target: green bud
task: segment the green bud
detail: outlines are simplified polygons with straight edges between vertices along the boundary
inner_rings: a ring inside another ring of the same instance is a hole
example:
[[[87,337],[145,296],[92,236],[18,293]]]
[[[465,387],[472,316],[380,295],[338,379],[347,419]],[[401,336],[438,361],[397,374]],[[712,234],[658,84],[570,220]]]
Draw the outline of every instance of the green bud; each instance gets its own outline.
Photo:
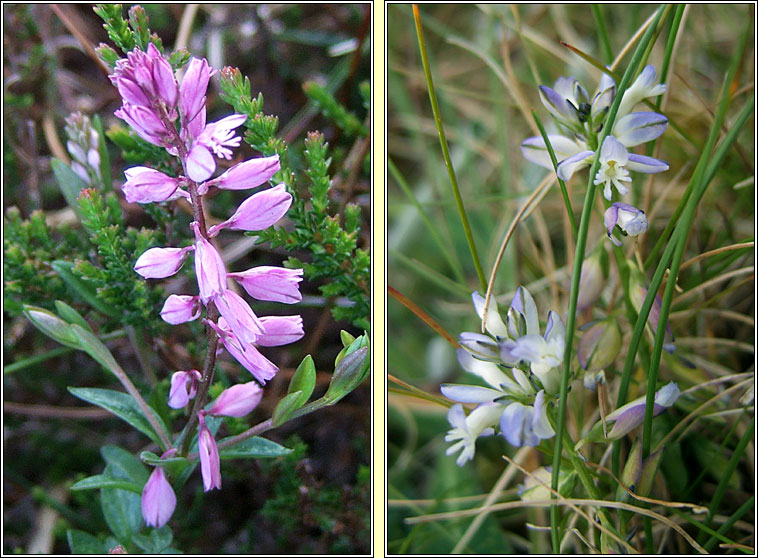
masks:
[[[577,354],[580,365],[586,370],[600,370],[608,367],[614,362],[621,348],[621,332],[615,320],[609,319],[597,323],[585,331],[579,342]]]
[[[77,349],[81,348],[80,342],[74,332],[71,325],[54,314],[44,309],[28,305],[24,305],[24,313],[31,322],[36,327],[45,334],[63,345]]]
[[[642,448],[639,437],[634,442],[630,450],[622,473],[621,480],[630,490],[636,493],[642,467]],[[623,488],[619,486],[616,497],[617,501],[625,501],[630,497]]]
[[[658,469],[659,464],[663,454],[663,447],[647,457],[642,464],[640,477],[638,483],[637,492],[639,495],[647,497],[651,491],[654,479]]]
[[[370,351],[368,346],[363,346],[347,354],[340,360],[335,369],[333,376],[326,394],[324,398],[329,405],[334,404],[355,389],[368,376],[370,369]]]
[[[356,338],[351,334],[345,330],[341,330],[340,332],[340,336],[343,346],[343,347],[347,348],[349,346],[354,342]]]

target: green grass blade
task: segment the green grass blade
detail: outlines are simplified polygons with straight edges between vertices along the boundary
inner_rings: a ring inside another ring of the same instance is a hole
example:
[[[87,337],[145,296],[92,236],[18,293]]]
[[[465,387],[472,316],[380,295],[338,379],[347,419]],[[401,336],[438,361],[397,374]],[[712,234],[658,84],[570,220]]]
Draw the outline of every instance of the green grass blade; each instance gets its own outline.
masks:
[[[432,78],[420,16],[417,5],[413,4],[413,11],[420,51],[428,90],[434,118],[438,133],[443,156],[465,234],[477,274],[483,291],[487,290],[487,282],[482,268],[460,192],[457,180],[450,155]]]

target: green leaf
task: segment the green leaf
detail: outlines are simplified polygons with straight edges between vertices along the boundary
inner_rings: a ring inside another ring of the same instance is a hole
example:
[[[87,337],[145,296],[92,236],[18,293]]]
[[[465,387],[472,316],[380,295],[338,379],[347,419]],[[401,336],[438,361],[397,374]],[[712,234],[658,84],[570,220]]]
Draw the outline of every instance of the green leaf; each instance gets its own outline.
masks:
[[[154,453],[147,451],[142,451],[139,458],[145,463],[152,466],[162,466],[171,478],[179,480],[189,467],[194,468],[194,464],[190,463],[186,458],[180,457],[171,457],[162,459]]]
[[[69,488],[73,491],[107,488],[117,488],[130,491],[141,494],[143,487],[132,482],[121,478],[112,477],[104,475],[93,475],[77,482]]]
[[[252,437],[241,442],[232,447],[220,451],[220,459],[245,458],[263,458],[278,457],[286,455],[292,452],[292,450],[270,440],[259,437]]]
[[[126,450],[118,446],[110,445],[106,445],[101,448],[101,454],[104,460],[115,469],[118,477],[124,478],[128,479],[141,486],[147,482],[149,475],[148,471],[138,458]]]
[[[97,296],[95,290],[73,273],[72,269],[75,265],[71,262],[62,260],[54,260],[50,265],[67,285],[86,302],[90,304],[91,306],[105,315],[115,318],[119,317],[119,313],[114,309],[107,307]]]
[[[106,409],[126,422],[147,436],[156,443],[160,445],[160,440],[139,408],[136,402],[130,395],[112,390],[99,388],[80,388],[68,387],[69,392],[83,400]],[[162,422],[157,413],[151,409],[157,421],[163,426]]]
[[[122,545],[129,546],[132,536],[138,532],[142,524],[141,503],[141,496],[129,491],[111,488],[103,488],[101,492],[101,505],[104,517],[111,531]]]
[[[74,211],[80,221],[82,216],[77,199],[81,190],[88,187],[86,183],[65,163],[59,159],[53,158],[50,163],[60,189],[67,203]]]
[[[168,526],[164,526],[159,529],[151,529],[147,535],[136,534],[132,538],[133,542],[148,554],[157,554],[168,548],[173,539],[173,534]]]
[[[306,403],[312,394],[315,387],[316,379],[316,372],[314,363],[311,355],[307,355],[299,365],[294,374],[288,388],[288,395],[298,391],[302,393],[301,400],[298,407]]]
[[[272,418],[272,426],[276,427],[286,422],[295,410],[301,407],[304,402],[301,391],[296,391],[287,395],[280,400],[275,409]]]
[[[86,532],[74,529],[69,529],[66,533],[70,550],[72,555],[93,554],[106,554],[107,550],[102,542],[92,535]]]
[[[64,320],[72,324],[77,324],[89,331],[93,332],[87,321],[73,308],[64,302],[56,299],[55,303],[58,314]]]
[[[33,325],[45,334],[63,345],[77,349],[82,348],[74,332],[71,325],[45,309],[28,305],[24,305],[24,313]]]
[[[116,375],[116,371],[120,370],[120,367],[108,349],[92,332],[88,331],[76,324],[72,324],[71,329],[78,341],[80,348],[86,352],[106,369]]]

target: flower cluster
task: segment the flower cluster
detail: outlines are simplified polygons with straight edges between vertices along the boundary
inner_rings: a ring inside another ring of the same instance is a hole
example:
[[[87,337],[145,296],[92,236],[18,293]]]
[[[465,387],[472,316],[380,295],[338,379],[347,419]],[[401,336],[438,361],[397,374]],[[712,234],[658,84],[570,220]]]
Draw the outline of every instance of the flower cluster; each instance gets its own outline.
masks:
[[[516,292],[505,319],[500,316],[496,303],[492,299],[485,321],[486,334],[465,331],[459,337],[458,361],[465,370],[482,378],[490,387],[455,384],[443,384],[440,389],[446,397],[461,403],[477,403],[477,407],[466,417],[461,404],[452,405],[447,417],[453,427],[444,440],[455,443],[447,451],[447,455],[462,450],[456,464],[461,465],[474,457],[475,442],[478,437],[493,434],[495,426],[499,424],[500,432],[511,445],[518,446],[537,446],[542,439],[550,439],[555,434],[547,415],[549,401],[559,392],[560,378],[560,366],[563,360],[566,333],[564,323],[556,312],[550,310],[544,335],[540,331],[536,305],[529,291],[523,286]],[[484,312],[484,299],[477,293],[473,293],[474,306],[481,319]]]
[[[135,263],[134,270],[144,278],[157,279],[169,277],[179,271],[189,254],[193,252],[198,295],[172,294],[166,300],[160,315],[168,323],[179,324],[198,319],[203,306],[216,308],[220,314],[217,320],[203,320],[220,339],[221,346],[252,374],[256,381],[235,385],[227,389],[208,407],[198,413],[198,450],[205,491],[221,487],[219,452],[205,419],[206,415],[241,417],[252,411],[262,397],[262,386],[276,374],[278,368],[258,350],[257,346],[276,346],[294,342],[303,336],[302,318],[298,315],[259,317],[242,297],[227,287],[228,277],[232,278],[254,299],[292,304],[301,300],[298,283],[302,280],[302,270],[263,266],[228,274],[221,256],[210,240],[224,230],[258,231],[270,227],[285,215],[293,199],[282,184],[258,192],[245,199],[229,219],[206,229],[201,198],[212,188],[232,190],[250,189],[266,184],[280,168],[278,156],[259,158],[238,163],[216,178],[210,179],[216,169],[215,157],[231,159],[232,151],[242,140],[232,131],[246,121],[246,115],[233,114],[216,122],[206,123],[206,92],[213,72],[205,59],[191,58],[180,85],[169,63],[152,43],[145,51],[136,49],[117,62],[114,73],[110,77],[123,99],[123,105],[115,113],[130,125],[140,137],[179,158],[184,172],[183,176],[171,177],[157,170],[142,166],[126,169],[123,190],[127,201],[141,203],[161,202],[184,198],[192,204],[196,219],[191,224],[195,243],[184,247],[155,247],[144,252]],[[171,517],[176,500],[170,485],[159,465],[154,471],[143,492],[143,515],[149,525],[160,527]],[[207,381],[197,369],[173,373],[168,404],[173,408],[183,408],[197,395],[199,383]]]
[[[594,184],[603,186],[604,197],[611,202],[614,187],[621,196],[629,192],[627,185],[631,182],[630,171],[652,174],[668,170],[668,163],[655,158],[630,152],[630,148],[656,139],[667,129],[668,121],[664,115],[647,111],[632,112],[634,108],[645,99],[660,95],[666,91],[666,85],[657,83],[655,67],[647,65],[631,86],[623,93],[612,129],[598,147],[599,137],[616,94],[616,84],[610,76],[604,73],[597,91],[591,100],[586,90],[575,78],[560,77],[552,87],[540,86],[540,98],[559,126],[567,135],[553,134],[548,138],[558,160],[557,176],[566,181],[578,170],[591,165],[599,148],[599,169],[594,178]],[[623,202],[614,202],[604,216],[608,236],[618,247],[622,243],[611,234],[617,224],[626,235],[635,236],[645,231],[648,223],[644,211]],[[550,169],[554,168],[544,140],[540,135],[525,140],[521,146],[524,157],[534,163]]]

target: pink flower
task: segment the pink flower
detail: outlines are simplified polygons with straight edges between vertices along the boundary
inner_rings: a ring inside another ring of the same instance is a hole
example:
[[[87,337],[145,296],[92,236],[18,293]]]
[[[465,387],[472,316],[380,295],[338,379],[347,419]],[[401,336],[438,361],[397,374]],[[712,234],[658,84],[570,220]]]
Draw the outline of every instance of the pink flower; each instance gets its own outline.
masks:
[[[196,248],[192,246],[182,248],[162,248],[158,247],[149,249],[141,255],[135,263],[134,269],[138,274],[147,279],[164,278],[171,276],[178,272],[185,260],[188,253]]]
[[[204,411],[198,413],[199,428],[200,427],[198,438],[198,451],[200,459],[201,469],[205,492],[209,491],[215,488],[221,489],[220,459],[216,443],[204,420]]]
[[[273,378],[278,370],[277,366],[264,357],[252,344],[244,348],[244,350],[238,339],[230,329],[224,318],[220,317],[217,324],[210,321],[205,321],[218,335],[223,346],[242,366],[246,368],[262,386],[269,380]]]
[[[226,273],[222,258],[218,252],[209,241],[204,238],[199,230],[199,226],[195,221],[190,224],[194,232],[196,240],[195,247],[195,270],[201,299],[205,305],[226,290]]]
[[[249,295],[258,300],[273,301],[290,304],[298,302],[302,299],[298,283],[303,279],[303,269],[290,269],[268,266],[259,266],[242,272],[230,273],[226,275],[235,279],[245,290]]]
[[[228,324],[231,329],[239,340],[244,351],[248,344],[255,342],[259,335],[263,334],[263,328],[258,318],[247,303],[238,295],[232,291],[227,290],[215,299],[217,308]]]
[[[214,186],[220,189],[235,190],[252,189],[265,183],[275,175],[280,169],[280,163],[278,154],[273,156],[251,159],[235,165],[216,178],[208,182],[206,186]]]
[[[283,183],[275,187],[256,193],[244,200],[232,216],[227,220],[212,227],[208,231],[209,236],[215,236],[221,229],[228,228],[234,230],[259,231],[268,228],[285,215],[291,204],[293,198],[286,190]]]
[[[128,125],[136,131],[138,135],[151,144],[165,147],[171,145],[171,137],[166,127],[160,117],[152,110],[142,106],[135,106],[124,103],[122,107],[114,112],[115,116],[127,122]]]
[[[196,394],[198,384],[201,378],[199,371],[193,369],[188,371],[178,371],[173,374],[171,380],[171,387],[168,401],[168,405],[174,409],[179,409],[185,407],[188,403]]]
[[[277,346],[292,343],[302,338],[304,334],[302,318],[297,316],[266,316],[260,318],[264,329],[264,334],[257,339],[257,344],[264,346]]]
[[[176,325],[197,319],[200,315],[200,307],[198,303],[199,297],[187,295],[178,295],[172,294],[166,300],[160,314],[163,320],[170,324]]]
[[[207,413],[215,416],[220,415],[234,417],[241,417],[250,413],[261,401],[263,394],[263,389],[255,382],[249,382],[235,385],[223,391],[216,399],[212,405],[208,410]]]
[[[168,201],[181,197],[190,198],[190,194],[180,188],[181,180],[167,175],[159,171],[141,166],[137,166],[124,171],[127,180],[123,186],[123,191],[128,203],[148,203]]]
[[[240,137],[235,135],[233,130],[243,124],[248,119],[246,115],[234,114],[215,122],[208,124],[194,140],[185,161],[187,176],[198,183],[210,178],[217,166],[213,155],[227,159],[231,159],[232,154],[231,147],[238,147],[241,141]]]
[[[141,501],[142,514],[147,525],[157,528],[160,528],[168,522],[172,515],[176,506],[176,496],[170,484],[166,478],[162,468],[158,466],[153,471],[143,489]]]
[[[176,106],[179,92],[170,63],[163,57],[154,44],[150,43],[145,53],[138,48],[127,54],[127,58],[117,61],[114,73],[109,77],[117,88],[125,103],[136,106],[154,107],[157,99],[161,101],[170,109]]]

